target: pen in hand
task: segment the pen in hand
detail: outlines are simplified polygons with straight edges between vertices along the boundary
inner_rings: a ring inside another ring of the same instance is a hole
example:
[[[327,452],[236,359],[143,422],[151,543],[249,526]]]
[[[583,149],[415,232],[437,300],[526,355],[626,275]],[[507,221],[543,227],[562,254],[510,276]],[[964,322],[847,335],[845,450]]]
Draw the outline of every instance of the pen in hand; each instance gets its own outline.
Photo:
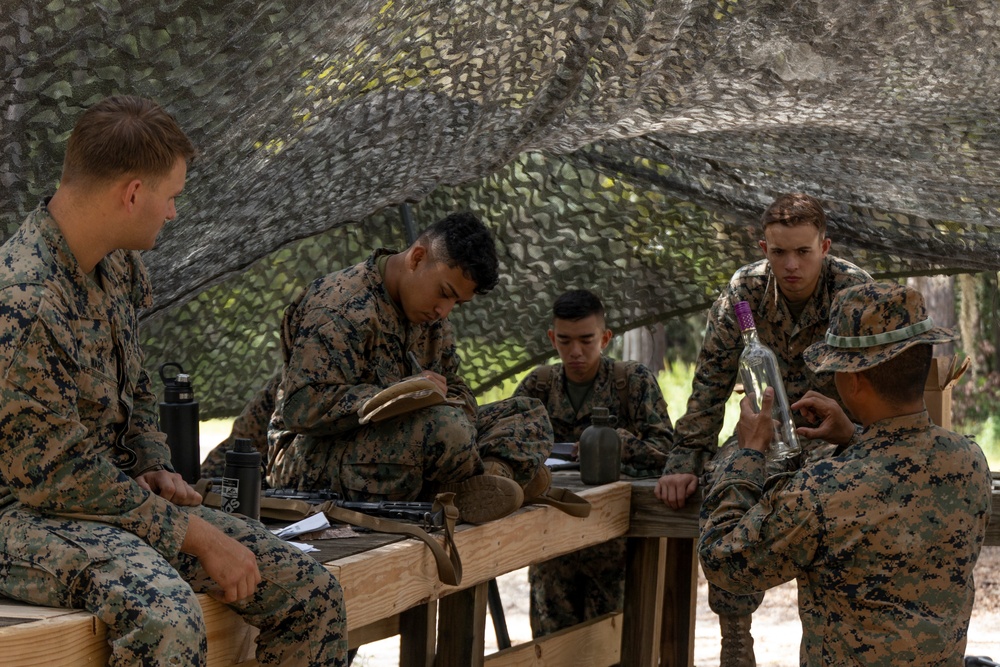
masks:
[[[411,365],[411,369],[414,375],[422,374],[423,370],[413,350],[407,350],[407,356]]]

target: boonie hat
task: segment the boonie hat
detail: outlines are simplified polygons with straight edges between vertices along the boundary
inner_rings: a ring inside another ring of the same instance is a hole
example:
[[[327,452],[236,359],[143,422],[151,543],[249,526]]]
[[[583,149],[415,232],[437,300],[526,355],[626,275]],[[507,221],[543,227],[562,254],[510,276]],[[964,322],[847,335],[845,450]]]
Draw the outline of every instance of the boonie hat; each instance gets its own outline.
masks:
[[[959,337],[954,330],[935,326],[932,320],[927,314],[923,297],[919,291],[894,283],[867,283],[847,288],[837,293],[831,307],[830,322],[825,339],[810,346],[802,355],[809,368],[815,372],[858,372],[885,362],[916,344],[934,344],[954,341]]]

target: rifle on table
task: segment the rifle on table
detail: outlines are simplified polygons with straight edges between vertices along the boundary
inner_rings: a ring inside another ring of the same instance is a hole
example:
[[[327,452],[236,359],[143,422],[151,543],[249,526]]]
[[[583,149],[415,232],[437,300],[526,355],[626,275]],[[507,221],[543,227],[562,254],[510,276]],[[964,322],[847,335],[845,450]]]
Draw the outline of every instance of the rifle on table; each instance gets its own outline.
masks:
[[[336,493],[328,490],[310,491],[300,491],[292,489],[266,489],[263,493],[261,508],[262,515],[267,516],[264,511],[266,499],[306,502],[311,507],[329,503],[336,507],[382,518],[417,523],[430,532],[444,528],[446,520],[444,507],[440,506],[435,511],[433,502],[407,501],[348,501],[343,499]],[[268,503],[273,506],[278,504]]]

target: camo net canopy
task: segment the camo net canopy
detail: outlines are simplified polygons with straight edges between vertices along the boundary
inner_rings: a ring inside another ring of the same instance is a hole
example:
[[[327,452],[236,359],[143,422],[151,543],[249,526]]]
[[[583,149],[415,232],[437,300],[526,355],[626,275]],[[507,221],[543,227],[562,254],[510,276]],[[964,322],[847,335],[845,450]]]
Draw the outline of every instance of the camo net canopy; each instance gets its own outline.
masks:
[[[82,110],[110,93],[152,97],[174,114],[199,148],[177,216],[146,255],[157,302],[143,317],[143,336],[150,372],[166,361],[179,362],[192,374],[203,417],[235,414],[278,364],[278,326],[284,305],[312,279],[362,260],[377,246],[405,249],[409,239],[399,205],[409,202],[417,231],[455,209],[470,209],[496,233],[502,264],[501,285],[452,313],[469,385],[480,391],[548,357],[547,327],[552,300],[567,288],[587,287],[602,295],[616,332],[705,309],[737,267],[759,258],[757,219],[775,195],[798,190],[820,197],[830,214],[833,252],[881,276],[1000,270],[1000,122],[1000,5],[993,0],[797,0],[571,0],[251,1],[241,0],[6,0],[1,16],[0,231],[4,240],[57,184],[66,138]]]

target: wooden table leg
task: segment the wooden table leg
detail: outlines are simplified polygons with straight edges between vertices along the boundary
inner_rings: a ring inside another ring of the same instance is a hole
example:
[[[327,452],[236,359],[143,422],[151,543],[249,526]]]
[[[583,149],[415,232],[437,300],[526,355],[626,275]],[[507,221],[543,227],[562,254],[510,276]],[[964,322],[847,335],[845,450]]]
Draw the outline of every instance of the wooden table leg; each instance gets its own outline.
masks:
[[[399,615],[400,649],[399,667],[433,667],[435,658],[435,642],[437,601],[432,601],[403,612]]]
[[[441,599],[439,603],[438,647],[436,667],[481,667],[484,663],[485,639],[485,629],[488,583],[484,582],[474,587],[453,593]]]
[[[623,619],[621,653],[621,664],[639,667],[656,667],[659,663],[662,601],[666,545],[666,538],[627,538],[626,561],[626,586]]]
[[[661,654],[664,667],[693,667],[698,572],[698,563],[695,551],[695,540],[686,538],[667,538],[663,605],[661,643]]]

